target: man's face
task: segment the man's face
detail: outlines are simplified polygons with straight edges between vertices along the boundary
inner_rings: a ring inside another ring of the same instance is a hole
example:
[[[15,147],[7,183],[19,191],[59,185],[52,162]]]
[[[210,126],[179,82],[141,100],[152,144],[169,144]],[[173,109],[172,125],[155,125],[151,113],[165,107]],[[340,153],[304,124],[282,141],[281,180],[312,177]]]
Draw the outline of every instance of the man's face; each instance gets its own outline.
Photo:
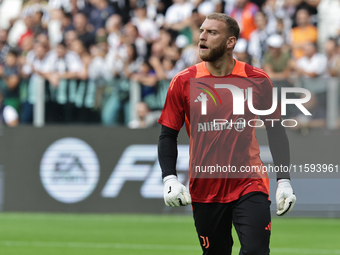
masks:
[[[325,43],[324,47],[326,55],[330,56],[331,55],[336,51],[336,44],[333,40],[329,40]]]
[[[281,48],[277,48],[271,47],[269,45],[269,51],[272,55],[277,56],[279,56],[281,53]]]
[[[87,22],[87,21],[86,17],[82,14],[76,14],[74,18],[74,26],[78,31],[78,29],[81,30],[85,29]]]
[[[260,12],[258,12],[255,16],[255,23],[258,29],[263,30],[264,30],[267,24],[267,21],[263,14]]]
[[[303,47],[304,52],[305,56],[308,56],[306,57],[310,58],[316,53],[316,49],[314,45],[311,43],[306,43]]]
[[[247,0],[237,0],[236,2],[236,6],[241,9],[244,8],[245,4],[246,6]]]
[[[7,66],[12,67],[16,64],[16,61],[17,59],[15,55],[11,53],[8,53],[6,57],[5,62]]]
[[[297,24],[300,26],[305,26],[309,24],[309,14],[307,10],[302,9],[297,12]]]
[[[36,45],[34,49],[35,51],[35,53],[38,59],[43,59],[46,53],[46,51],[43,45],[39,44],[37,45]]]
[[[214,20],[210,19],[206,19],[200,28],[199,45],[198,43],[199,48],[199,52],[200,58],[204,61],[212,62],[215,61],[225,54],[227,47],[227,37],[226,32],[227,34],[226,24],[222,21]]]
[[[63,58],[65,56],[66,52],[66,48],[62,45],[57,45],[56,50],[58,57],[59,58]]]
[[[137,8],[135,11],[136,16],[139,18],[145,18],[147,16],[147,12],[146,8]]]

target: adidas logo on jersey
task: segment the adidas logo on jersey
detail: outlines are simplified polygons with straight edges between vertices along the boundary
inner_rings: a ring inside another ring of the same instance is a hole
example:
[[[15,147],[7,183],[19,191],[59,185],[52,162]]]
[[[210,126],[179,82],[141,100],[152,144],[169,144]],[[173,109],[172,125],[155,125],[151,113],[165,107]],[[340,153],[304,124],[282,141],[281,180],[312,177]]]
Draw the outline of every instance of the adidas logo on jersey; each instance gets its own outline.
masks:
[[[197,98],[193,101],[195,102],[199,102],[208,101],[207,94],[206,94],[202,92],[201,92],[199,96],[197,96]]]

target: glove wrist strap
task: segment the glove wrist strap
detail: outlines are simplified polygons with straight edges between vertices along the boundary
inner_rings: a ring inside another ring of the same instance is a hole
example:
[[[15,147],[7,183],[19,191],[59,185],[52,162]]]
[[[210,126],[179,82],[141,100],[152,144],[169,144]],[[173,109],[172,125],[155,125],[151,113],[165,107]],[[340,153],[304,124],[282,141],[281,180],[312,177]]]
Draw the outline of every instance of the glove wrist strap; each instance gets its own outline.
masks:
[[[176,175],[169,175],[163,178],[163,180],[164,185],[167,181],[172,180],[178,180],[178,179]]]
[[[278,182],[278,184],[283,183],[289,183],[290,185],[290,180],[288,179],[280,179],[276,182]]]

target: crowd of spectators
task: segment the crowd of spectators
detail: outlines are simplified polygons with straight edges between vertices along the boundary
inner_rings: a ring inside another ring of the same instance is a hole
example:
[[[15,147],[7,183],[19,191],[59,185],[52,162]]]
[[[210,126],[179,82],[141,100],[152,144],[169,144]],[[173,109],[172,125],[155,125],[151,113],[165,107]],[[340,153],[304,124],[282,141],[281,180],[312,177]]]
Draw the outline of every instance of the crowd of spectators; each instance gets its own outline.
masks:
[[[155,124],[162,108],[170,81],[178,72],[201,61],[198,54],[199,28],[207,15],[213,12],[224,12],[237,20],[241,29],[241,34],[234,51],[234,57],[257,67],[263,68],[274,81],[274,86],[296,86],[297,77],[312,78],[339,77],[340,71],[340,1],[333,0],[143,0],[0,0],[0,113],[6,104],[7,114],[0,114],[0,123],[29,124],[33,122],[33,107],[37,99],[36,86],[43,83],[45,88],[45,119],[47,123],[102,123],[106,125],[126,125],[132,128],[144,128]],[[324,91],[316,89],[313,101],[317,118],[325,118],[325,102]],[[131,120],[131,107],[130,100],[132,88],[136,90],[140,102],[133,105],[136,118]],[[4,115],[10,115],[9,121],[5,121]],[[317,121],[318,125],[323,126],[324,122]]]

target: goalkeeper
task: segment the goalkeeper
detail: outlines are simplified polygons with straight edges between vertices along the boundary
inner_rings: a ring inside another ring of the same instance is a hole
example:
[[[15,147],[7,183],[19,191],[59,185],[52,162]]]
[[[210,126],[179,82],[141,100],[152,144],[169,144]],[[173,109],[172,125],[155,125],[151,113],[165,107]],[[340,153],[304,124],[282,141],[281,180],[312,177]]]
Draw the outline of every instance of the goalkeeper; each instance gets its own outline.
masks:
[[[159,160],[161,166],[164,185],[164,200],[166,205],[175,207],[179,206],[192,205],[196,229],[201,246],[204,255],[231,255],[233,242],[231,232],[233,223],[241,244],[240,255],[266,255],[271,253],[269,247],[271,228],[271,223],[268,175],[263,178],[256,178],[252,175],[242,178],[194,178],[191,174],[189,181],[190,194],[185,186],[178,181],[176,171],[177,149],[177,136],[185,121],[190,141],[190,168],[192,172],[193,160],[223,159],[232,165],[245,165],[262,164],[259,155],[259,147],[255,136],[254,127],[238,125],[234,128],[201,133],[195,128],[190,129],[190,125],[195,125],[191,118],[198,118],[201,122],[210,123],[209,115],[190,116],[190,110],[201,105],[195,98],[190,98],[190,89],[195,90],[190,85],[190,78],[242,78],[242,88],[253,87],[253,104],[262,110],[271,109],[272,84],[264,71],[233,59],[233,49],[239,36],[240,30],[236,21],[227,15],[219,13],[215,13],[207,16],[200,29],[199,46],[199,54],[203,62],[188,68],[177,74],[171,81],[162,114],[158,122],[162,125],[158,148]],[[289,144],[285,129],[279,121],[281,115],[279,107],[266,118],[278,120],[272,125],[266,125],[269,146],[276,166],[290,166]],[[277,179],[278,185],[276,194],[277,210],[277,215],[281,216],[286,214],[293,208],[296,198],[290,183],[290,175],[286,172],[277,172]],[[230,93],[221,98],[224,104],[220,108],[226,119],[233,118],[233,123],[237,122],[238,116],[233,115],[232,103],[233,99]],[[247,120],[255,118],[254,114],[246,110],[243,118]],[[194,153],[193,150],[202,147],[202,138],[205,142],[206,150],[202,148],[202,153]],[[267,81],[260,84],[249,82],[252,78],[259,78]],[[221,141],[218,150],[212,150],[217,143],[216,141]],[[207,104],[211,110],[214,106],[211,99]],[[201,91],[195,96],[199,96]]]

